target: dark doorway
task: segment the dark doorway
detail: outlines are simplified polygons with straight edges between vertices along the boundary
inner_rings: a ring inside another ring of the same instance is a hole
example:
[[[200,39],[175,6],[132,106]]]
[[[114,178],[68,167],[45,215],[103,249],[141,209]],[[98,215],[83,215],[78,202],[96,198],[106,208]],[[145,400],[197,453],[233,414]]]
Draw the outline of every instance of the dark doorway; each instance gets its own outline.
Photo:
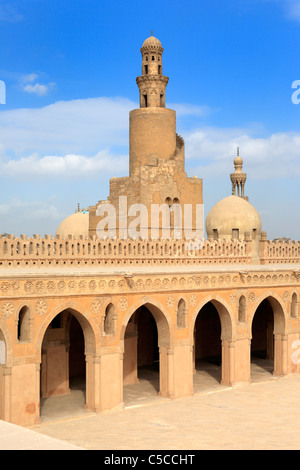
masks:
[[[196,319],[194,333],[194,355],[195,365],[194,384],[195,392],[199,386],[202,390],[205,386],[210,387],[221,382],[221,376],[222,372],[221,368],[222,362],[221,335],[221,324],[218,312],[214,305],[210,302],[202,307]]]
[[[274,369],[274,316],[272,307],[268,299],[265,299],[258,307],[255,313],[252,324],[251,358],[251,376],[253,381],[258,380],[267,374],[272,374]]]

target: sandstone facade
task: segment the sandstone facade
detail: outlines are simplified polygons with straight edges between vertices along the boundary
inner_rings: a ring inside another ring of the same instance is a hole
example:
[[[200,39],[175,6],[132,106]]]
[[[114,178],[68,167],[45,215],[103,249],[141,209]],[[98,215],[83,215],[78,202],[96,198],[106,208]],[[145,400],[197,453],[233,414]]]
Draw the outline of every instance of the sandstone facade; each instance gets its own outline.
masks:
[[[265,232],[241,231],[238,237],[220,237],[216,231],[198,248],[190,250],[183,239],[120,240],[118,226],[116,240],[101,240],[96,236],[99,217],[96,212],[101,202],[89,208],[89,235],[68,233],[68,227],[55,236],[15,237],[11,235],[0,239],[0,419],[27,426],[39,423],[41,398],[69,393],[72,376],[85,376],[86,408],[101,412],[123,406],[123,386],[138,382],[138,367],[159,364],[159,394],[172,399],[193,394],[193,378],[197,359],[219,357],[221,371],[220,383],[230,385],[249,383],[251,379],[251,356],[257,353],[273,361],[273,372],[276,376],[299,372],[298,349],[300,339],[299,316],[300,242],[269,241]],[[141,203],[148,208],[153,204],[202,204],[202,180],[188,177],[184,169],[184,140],[176,134],[176,113],[164,107],[167,78],[162,75],[162,46],[152,35],[142,46],[142,74],[137,80],[140,93],[140,108],[130,113],[130,176],[111,180],[108,201],[119,210],[119,196],[127,196],[128,204]],[[246,204],[243,178],[233,178],[233,188],[243,183],[240,196]],[[88,230],[85,220],[82,230]]]

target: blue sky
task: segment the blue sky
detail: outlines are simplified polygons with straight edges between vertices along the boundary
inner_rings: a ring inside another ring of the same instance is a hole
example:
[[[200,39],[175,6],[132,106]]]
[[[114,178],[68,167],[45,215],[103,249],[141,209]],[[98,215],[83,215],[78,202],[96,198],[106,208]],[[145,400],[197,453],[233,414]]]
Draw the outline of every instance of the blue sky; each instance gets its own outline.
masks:
[[[292,103],[292,83],[299,80],[300,0],[215,0],[211,2],[200,0],[154,0],[150,2],[127,0],[0,0],[0,79],[6,84],[6,104],[0,104],[0,233],[53,234],[61,220],[75,211],[78,201],[84,208],[108,197],[110,177],[128,175],[128,112],[138,106],[138,90],[135,80],[141,70],[140,46],[152,32],[162,41],[164,74],[170,77],[166,95],[167,107],[177,110],[177,131],[186,141],[186,170],[188,175],[202,177],[204,181],[204,207],[206,215],[218,200],[231,194],[230,174],[237,145],[244,160],[244,170],[248,175],[246,191],[250,201],[260,212],[263,225],[270,239],[282,236],[300,240],[300,127],[300,104]]]

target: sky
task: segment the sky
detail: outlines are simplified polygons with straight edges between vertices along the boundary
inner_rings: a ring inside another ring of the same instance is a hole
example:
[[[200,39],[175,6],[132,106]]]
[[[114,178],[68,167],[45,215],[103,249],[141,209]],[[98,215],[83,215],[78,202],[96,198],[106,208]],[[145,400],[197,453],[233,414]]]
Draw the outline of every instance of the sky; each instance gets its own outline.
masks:
[[[161,41],[163,48],[163,71],[169,78],[166,94],[166,107],[176,110],[177,132],[185,139],[186,175],[203,178],[204,215],[220,200],[231,194],[230,174],[233,170],[233,160],[239,147],[247,178],[245,192],[260,214],[269,239],[285,237],[300,241],[300,73],[299,62],[300,26],[300,0],[153,0],[149,3],[141,0],[0,0],[0,191],[0,233],[53,235],[60,222],[75,211],[78,203],[84,209],[109,196],[109,178],[128,175],[129,111],[138,107],[139,94],[135,79],[141,72],[141,45],[151,33]]]

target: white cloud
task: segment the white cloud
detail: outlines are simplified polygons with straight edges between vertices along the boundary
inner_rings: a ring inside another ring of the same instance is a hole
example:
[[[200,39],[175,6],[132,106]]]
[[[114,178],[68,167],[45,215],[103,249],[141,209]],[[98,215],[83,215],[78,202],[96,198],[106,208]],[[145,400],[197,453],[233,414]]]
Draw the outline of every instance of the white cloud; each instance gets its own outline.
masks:
[[[35,81],[38,77],[39,76],[35,73],[30,73],[32,74],[27,74],[22,76],[20,80],[22,83],[26,83]]]
[[[137,104],[127,99],[101,97],[81,100],[61,101],[42,108],[9,110],[0,113],[0,171],[3,176],[23,178],[47,177],[73,179],[80,178],[91,178],[97,175],[128,175],[128,141],[129,123],[128,114],[130,110],[136,108]],[[187,167],[193,168],[193,174],[197,173],[202,177],[215,177],[228,174],[228,169],[232,170],[232,161],[239,145],[241,155],[244,159],[245,169],[252,179],[284,177],[300,177],[300,133],[276,133],[262,136],[262,128],[234,128],[200,127],[183,135],[186,145],[186,153]],[[178,116],[192,115],[201,118],[204,112],[208,112],[206,107],[175,104],[171,108],[176,109]],[[35,76],[27,76],[27,82],[34,82]]]
[[[198,165],[197,169],[199,176],[208,177],[215,177],[228,174],[228,169],[233,170],[233,166],[232,162],[236,154],[237,147],[240,147],[240,154],[244,160],[244,169],[252,179],[287,178],[300,178],[300,133],[276,133],[262,137],[253,135],[252,129],[236,129],[204,128],[193,131],[185,137],[186,145],[186,151],[187,165],[192,166]]]
[[[42,85],[38,83],[37,83],[33,85],[29,84],[24,86],[23,89],[25,91],[31,94],[35,94],[39,96],[45,96],[48,92],[50,88],[50,85]]]
[[[55,83],[53,82],[46,84],[40,84],[39,82],[33,83],[34,82],[38,79],[38,74],[34,73],[30,73],[32,74],[27,74],[22,76],[20,79],[20,86],[22,90],[28,93],[37,95],[38,96],[43,96],[47,95],[50,90],[55,86]]]
[[[106,151],[100,151],[95,156],[89,157],[81,155],[71,154],[60,156],[47,156],[41,157],[37,154],[33,154],[27,157],[23,157],[17,160],[0,160],[0,172],[2,176],[11,177],[20,177],[24,179],[47,178],[72,179],[93,178],[97,175],[101,174],[101,172],[110,173],[116,172],[118,174],[123,171],[125,174],[128,170],[128,160],[127,156],[115,156]]]
[[[0,131],[1,153],[2,157],[12,157],[19,159],[35,153],[42,157],[50,155],[65,155],[69,154],[90,155],[95,155],[101,150],[115,146],[128,146],[128,112],[137,105],[130,100],[119,98],[92,98],[79,100],[61,101],[41,108],[8,110],[0,112]]]
[[[0,204],[0,233],[13,233],[18,236],[21,233],[31,236],[35,233],[40,235],[51,234],[53,231],[53,227],[57,227],[60,222],[62,217],[58,210],[53,203],[52,198],[44,201],[25,201],[18,198],[14,198],[9,202],[5,204]]]

